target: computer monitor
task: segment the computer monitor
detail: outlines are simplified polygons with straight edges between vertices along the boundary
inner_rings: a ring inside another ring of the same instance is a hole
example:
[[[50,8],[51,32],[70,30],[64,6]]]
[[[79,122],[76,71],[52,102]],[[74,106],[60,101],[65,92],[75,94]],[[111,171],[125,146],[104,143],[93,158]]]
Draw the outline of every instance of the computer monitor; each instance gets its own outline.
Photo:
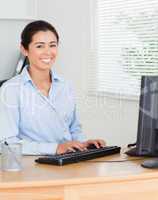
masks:
[[[139,106],[139,114],[138,125],[137,136],[136,147],[131,149],[125,153],[128,155],[133,156],[158,156],[158,76],[143,76],[141,80],[141,88]]]

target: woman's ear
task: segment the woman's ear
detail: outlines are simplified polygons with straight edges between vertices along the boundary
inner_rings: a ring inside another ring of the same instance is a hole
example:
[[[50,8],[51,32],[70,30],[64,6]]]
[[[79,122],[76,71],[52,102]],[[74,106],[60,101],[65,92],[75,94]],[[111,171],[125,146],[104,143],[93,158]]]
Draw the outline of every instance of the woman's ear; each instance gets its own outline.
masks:
[[[22,54],[26,57],[28,56],[28,51],[22,46],[24,45],[20,45],[20,50]]]

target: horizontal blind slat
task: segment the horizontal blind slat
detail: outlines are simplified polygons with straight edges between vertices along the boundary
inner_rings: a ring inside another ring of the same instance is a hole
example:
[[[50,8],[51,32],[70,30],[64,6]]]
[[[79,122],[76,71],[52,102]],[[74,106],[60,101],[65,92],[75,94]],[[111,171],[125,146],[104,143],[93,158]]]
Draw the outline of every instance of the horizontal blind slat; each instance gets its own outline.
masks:
[[[89,75],[89,91],[96,90],[93,92],[112,93],[121,93],[128,96],[138,96],[140,88],[140,79],[141,75],[158,75],[158,36],[157,32],[158,26],[158,13],[157,15],[158,4],[157,0],[139,0],[141,1],[133,0],[96,0],[97,4],[95,7],[95,23],[95,43],[93,51],[88,59],[93,60],[88,63],[91,68]]]

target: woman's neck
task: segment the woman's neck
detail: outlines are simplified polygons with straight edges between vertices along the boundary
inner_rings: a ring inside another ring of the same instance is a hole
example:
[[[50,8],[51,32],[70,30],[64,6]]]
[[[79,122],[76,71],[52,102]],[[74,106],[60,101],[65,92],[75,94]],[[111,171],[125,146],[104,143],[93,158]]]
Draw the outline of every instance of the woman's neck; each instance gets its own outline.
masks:
[[[52,82],[50,72],[50,70],[44,70],[42,71],[35,69],[32,70],[31,66],[28,70],[29,73],[33,81],[36,86],[41,92],[44,95],[48,97]]]
[[[50,83],[51,81],[51,79],[50,70],[44,70],[32,69],[30,66],[28,70],[28,71],[32,79],[35,84],[43,83],[47,83],[45,82]]]

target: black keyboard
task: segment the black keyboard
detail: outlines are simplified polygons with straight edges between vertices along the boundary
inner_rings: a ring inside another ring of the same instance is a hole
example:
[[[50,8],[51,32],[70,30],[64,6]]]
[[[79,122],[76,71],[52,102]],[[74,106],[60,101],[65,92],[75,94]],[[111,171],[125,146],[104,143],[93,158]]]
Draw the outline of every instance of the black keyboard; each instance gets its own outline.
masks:
[[[35,162],[40,163],[46,164],[57,165],[61,166],[66,164],[75,163],[82,161],[84,161],[101,157],[114,154],[119,153],[121,148],[117,146],[105,146],[107,147],[95,148],[90,149],[83,151],[79,151],[68,153],[55,155],[47,156],[43,156],[36,159]]]

